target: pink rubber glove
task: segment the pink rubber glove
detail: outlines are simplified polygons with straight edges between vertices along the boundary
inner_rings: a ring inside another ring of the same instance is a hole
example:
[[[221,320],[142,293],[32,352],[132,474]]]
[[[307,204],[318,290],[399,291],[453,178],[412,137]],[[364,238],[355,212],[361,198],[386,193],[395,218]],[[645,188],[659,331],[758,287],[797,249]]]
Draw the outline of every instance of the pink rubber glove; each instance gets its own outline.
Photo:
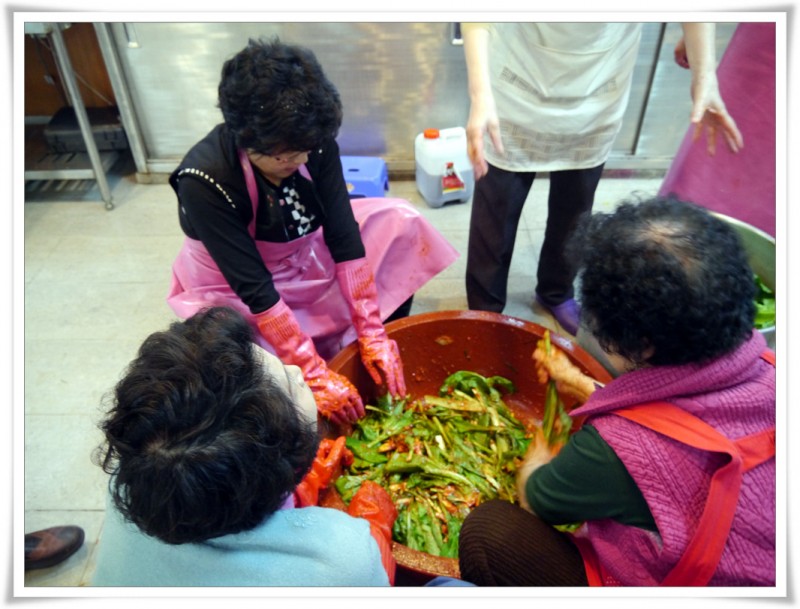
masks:
[[[273,307],[255,316],[257,325],[261,334],[274,348],[277,356],[286,364],[297,365],[302,371],[304,379],[313,392],[319,412],[336,424],[341,425],[352,423],[364,416],[365,412],[362,400],[356,388],[346,377],[330,370],[323,359],[318,355],[311,338],[302,331],[293,313],[281,298]]]
[[[388,338],[379,314],[377,291],[372,272],[366,257],[336,264],[337,280],[348,304],[355,329],[358,335],[358,343],[362,361],[376,385],[385,385],[393,397],[405,397],[406,391],[402,363],[396,341]]]

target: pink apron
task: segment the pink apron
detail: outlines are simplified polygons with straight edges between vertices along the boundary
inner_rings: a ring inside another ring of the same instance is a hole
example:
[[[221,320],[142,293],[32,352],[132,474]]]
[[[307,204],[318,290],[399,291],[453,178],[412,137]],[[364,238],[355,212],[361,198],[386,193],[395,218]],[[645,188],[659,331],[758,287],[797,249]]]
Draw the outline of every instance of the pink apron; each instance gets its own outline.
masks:
[[[455,261],[460,255],[439,232],[407,201],[394,198],[361,198],[351,202],[377,286],[381,318],[385,319],[429,280]],[[272,276],[277,291],[295,315],[302,329],[312,337],[321,356],[328,360],[357,337],[351,321],[348,305],[339,288],[335,273],[335,264],[323,239],[323,230],[319,229],[303,237],[284,243],[256,241],[256,246]],[[204,307],[226,305],[235,308],[256,328],[253,314],[232,290],[201,241],[186,238],[173,266],[172,282],[167,302],[179,317],[187,318]],[[243,166],[253,208],[253,219],[248,228],[252,237],[255,233],[255,218],[258,201],[251,168],[248,161]],[[275,352],[256,330],[256,341],[265,348]],[[309,175],[303,165],[300,171],[309,180]]]

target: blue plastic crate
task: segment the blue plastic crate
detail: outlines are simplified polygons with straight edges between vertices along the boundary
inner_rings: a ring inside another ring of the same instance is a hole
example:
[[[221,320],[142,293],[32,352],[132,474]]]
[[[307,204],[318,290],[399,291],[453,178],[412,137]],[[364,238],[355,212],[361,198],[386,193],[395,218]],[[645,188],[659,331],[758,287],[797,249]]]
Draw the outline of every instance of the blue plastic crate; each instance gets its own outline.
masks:
[[[377,197],[385,197],[386,192],[389,188],[388,171],[385,161],[379,157],[341,156],[344,177],[350,198]]]

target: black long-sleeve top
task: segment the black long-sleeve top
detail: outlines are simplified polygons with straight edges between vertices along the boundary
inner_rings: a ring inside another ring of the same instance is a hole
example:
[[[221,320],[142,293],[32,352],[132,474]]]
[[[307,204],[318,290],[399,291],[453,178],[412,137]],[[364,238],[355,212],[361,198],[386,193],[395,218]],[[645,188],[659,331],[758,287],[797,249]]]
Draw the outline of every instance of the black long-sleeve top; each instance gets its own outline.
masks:
[[[180,226],[186,235],[203,243],[233,290],[254,314],[267,310],[278,302],[279,296],[270,273],[260,255],[248,230],[252,217],[252,206],[232,136],[225,125],[221,123],[193,147],[170,177],[170,182],[178,197]],[[325,243],[336,263],[364,257],[365,250],[352,209],[345,182],[337,142],[332,138],[310,153],[306,166],[314,182],[310,182],[297,172],[275,187],[254,168],[259,195],[255,240],[285,243],[323,227]]]

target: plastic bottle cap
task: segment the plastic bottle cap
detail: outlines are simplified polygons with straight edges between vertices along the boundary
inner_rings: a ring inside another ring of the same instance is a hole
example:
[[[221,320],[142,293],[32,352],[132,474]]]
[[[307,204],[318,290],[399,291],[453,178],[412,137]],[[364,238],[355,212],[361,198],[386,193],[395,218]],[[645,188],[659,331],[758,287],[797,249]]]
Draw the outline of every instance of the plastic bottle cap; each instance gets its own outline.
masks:
[[[425,129],[423,133],[425,139],[438,139],[440,134],[439,130],[437,129]]]

